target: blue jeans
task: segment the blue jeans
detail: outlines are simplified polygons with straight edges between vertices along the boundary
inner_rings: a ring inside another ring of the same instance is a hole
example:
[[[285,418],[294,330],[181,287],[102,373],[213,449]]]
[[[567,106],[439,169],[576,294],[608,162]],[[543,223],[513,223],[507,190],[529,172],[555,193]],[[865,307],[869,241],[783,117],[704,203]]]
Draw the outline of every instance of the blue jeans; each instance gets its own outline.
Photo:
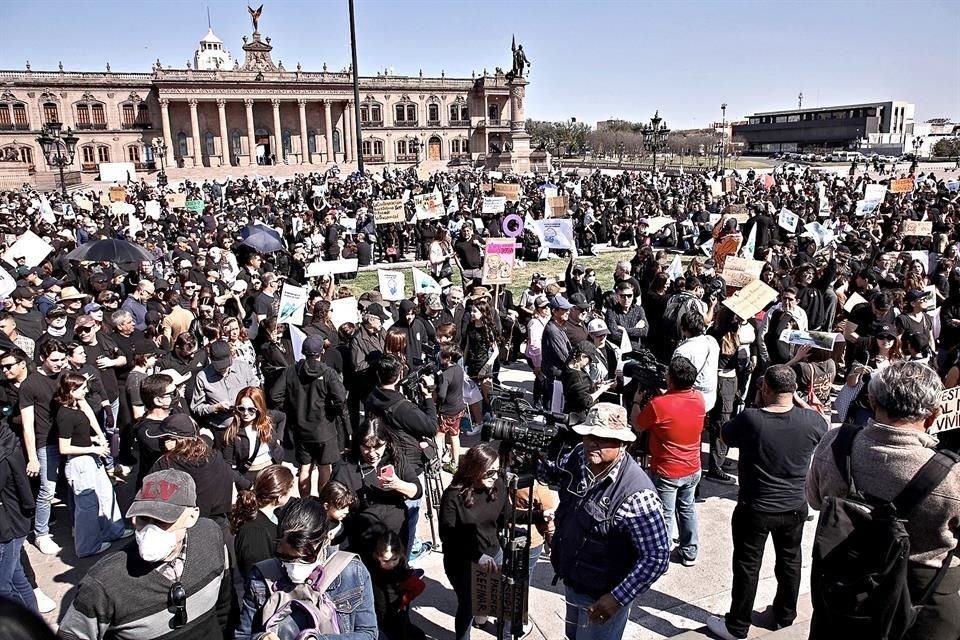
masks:
[[[34,613],[39,614],[37,603],[33,590],[24,572],[20,559],[21,550],[26,537],[19,537],[0,544],[0,597],[4,597],[19,601]]]
[[[416,546],[416,537],[417,527],[423,496],[415,500],[406,500],[405,503],[407,510],[408,521],[406,535],[406,539],[408,559]],[[425,492],[427,490],[424,475],[422,472],[418,477],[419,481]]]
[[[124,531],[124,519],[116,500],[113,486],[102,464],[91,455],[73,456],[66,464],[65,473],[74,497],[74,536],[75,552],[78,557],[85,557],[97,553],[102,543],[119,539]]]
[[[36,507],[34,533],[36,537],[49,535],[49,523],[51,511],[51,503],[55,495],[60,461],[60,455],[58,445],[48,445],[38,448],[37,453],[40,469],[39,474],[40,486],[36,502]]]
[[[566,585],[565,590],[566,609],[565,626],[566,640],[620,640],[623,636],[626,624],[628,620],[632,602],[625,606],[621,607],[613,617],[602,624],[590,622],[588,618],[588,610],[594,603],[596,599],[585,594],[578,593]]]
[[[681,478],[666,478],[654,475],[653,480],[656,489],[662,503],[663,514],[670,539],[673,540],[674,524],[674,513],[679,526],[679,546],[681,557],[688,560],[696,559],[698,551],[698,526],[695,505],[695,491],[701,477],[701,470]]]

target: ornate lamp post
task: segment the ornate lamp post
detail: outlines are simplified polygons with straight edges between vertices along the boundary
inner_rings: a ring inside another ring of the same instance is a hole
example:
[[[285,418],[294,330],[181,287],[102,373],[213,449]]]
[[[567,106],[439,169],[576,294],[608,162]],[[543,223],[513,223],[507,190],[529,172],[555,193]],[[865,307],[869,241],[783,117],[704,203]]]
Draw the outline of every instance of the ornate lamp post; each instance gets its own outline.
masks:
[[[667,127],[666,122],[659,116],[658,109],[651,119],[649,125],[644,126],[641,130],[644,140],[644,148],[648,151],[652,152],[653,158],[653,171],[656,172],[657,168],[656,156],[658,151],[662,151],[665,148],[667,135],[671,132]]]
[[[721,170],[725,170],[725,155],[726,147],[725,149],[726,137],[726,119],[725,114],[727,106],[727,103],[722,103],[721,107],[722,111],[721,145],[720,156],[720,166]]]
[[[409,150],[415,157],[415,161],[417,167],[420,161],[421,141],[415,137],[411,139],[408,145]]]
[[[164,160],[167,149],[167,146],[162,138],[158,137],[153,139],[152,144],[155,154],[159,154],[161,168],[157,178],[157,184],[159,188],[164,188],[167,184],[167,177],[165,174],[165,167]]]
[[[58,122],[52,122],[45,125],[37,141],[41,146],[47,165],[52,168],[57,168],[59,172],[61,191],[63,199],[67,199],[64,171],[65,167],[72,165],[75,157],[76,148],[79,138],[73,134],[72,129],[68,128],[64,134],[61,130],[62,124]]]

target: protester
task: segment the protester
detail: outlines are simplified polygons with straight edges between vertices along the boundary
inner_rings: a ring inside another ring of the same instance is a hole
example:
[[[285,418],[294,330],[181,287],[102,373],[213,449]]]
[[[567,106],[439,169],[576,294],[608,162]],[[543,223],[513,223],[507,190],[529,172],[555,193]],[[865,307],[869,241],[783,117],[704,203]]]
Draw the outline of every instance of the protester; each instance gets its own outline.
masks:
[[[259,562],[273,557],[276,542],[279,533],[277,511],[285,505],[292,497],[296,497],[293,472],[281,465],[271,465],[260,472],[250,489],[240,491],[230,516],[230,527],[234,537],[234,547],[238,570],[245,581],[249,576],[252,568]]]

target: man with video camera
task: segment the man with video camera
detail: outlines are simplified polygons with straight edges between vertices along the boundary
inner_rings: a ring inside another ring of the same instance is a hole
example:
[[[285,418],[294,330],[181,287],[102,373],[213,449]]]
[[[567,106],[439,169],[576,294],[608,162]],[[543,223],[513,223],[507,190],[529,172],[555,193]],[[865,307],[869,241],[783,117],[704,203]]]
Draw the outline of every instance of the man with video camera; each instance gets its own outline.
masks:
[[[434,398],[435,381],[433,375],[425,375],[419,381],[418,390],[422,400],[421,407],[404,397],[399,388],[404,369],[402,362],[391,354],[385,354],[372,366],[377,384],[366,400],[365,406],[367,418],[375,416],[385,421],[398,438],[400,450],[423,483],[424,464],[437,456],[434,441],[438,428],[437,408]],[[420,555],[414,542],[421,499],[407,501],[408,517],[407,548],[412,556]]]

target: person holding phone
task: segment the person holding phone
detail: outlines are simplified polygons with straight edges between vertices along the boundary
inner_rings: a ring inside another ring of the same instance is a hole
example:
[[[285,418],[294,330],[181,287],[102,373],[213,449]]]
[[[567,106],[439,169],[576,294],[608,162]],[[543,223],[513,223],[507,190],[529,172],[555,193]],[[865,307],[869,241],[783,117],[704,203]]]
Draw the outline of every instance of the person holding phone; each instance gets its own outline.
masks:
[[[407,463],[406,457],[399,452],[396,437],[379,418],[372,418],[362,424],[353,442],[354,446],[348,459],[336,465],[332,479],[341,483],[357,496],[356,503],[344,522],[348,549],[361,553],[369,552],[372,540],[385,530],[394,532],[402,537],[406,536],[409,516],[405,501],[419,499],[422,494],[422,487],[412,466]]]

